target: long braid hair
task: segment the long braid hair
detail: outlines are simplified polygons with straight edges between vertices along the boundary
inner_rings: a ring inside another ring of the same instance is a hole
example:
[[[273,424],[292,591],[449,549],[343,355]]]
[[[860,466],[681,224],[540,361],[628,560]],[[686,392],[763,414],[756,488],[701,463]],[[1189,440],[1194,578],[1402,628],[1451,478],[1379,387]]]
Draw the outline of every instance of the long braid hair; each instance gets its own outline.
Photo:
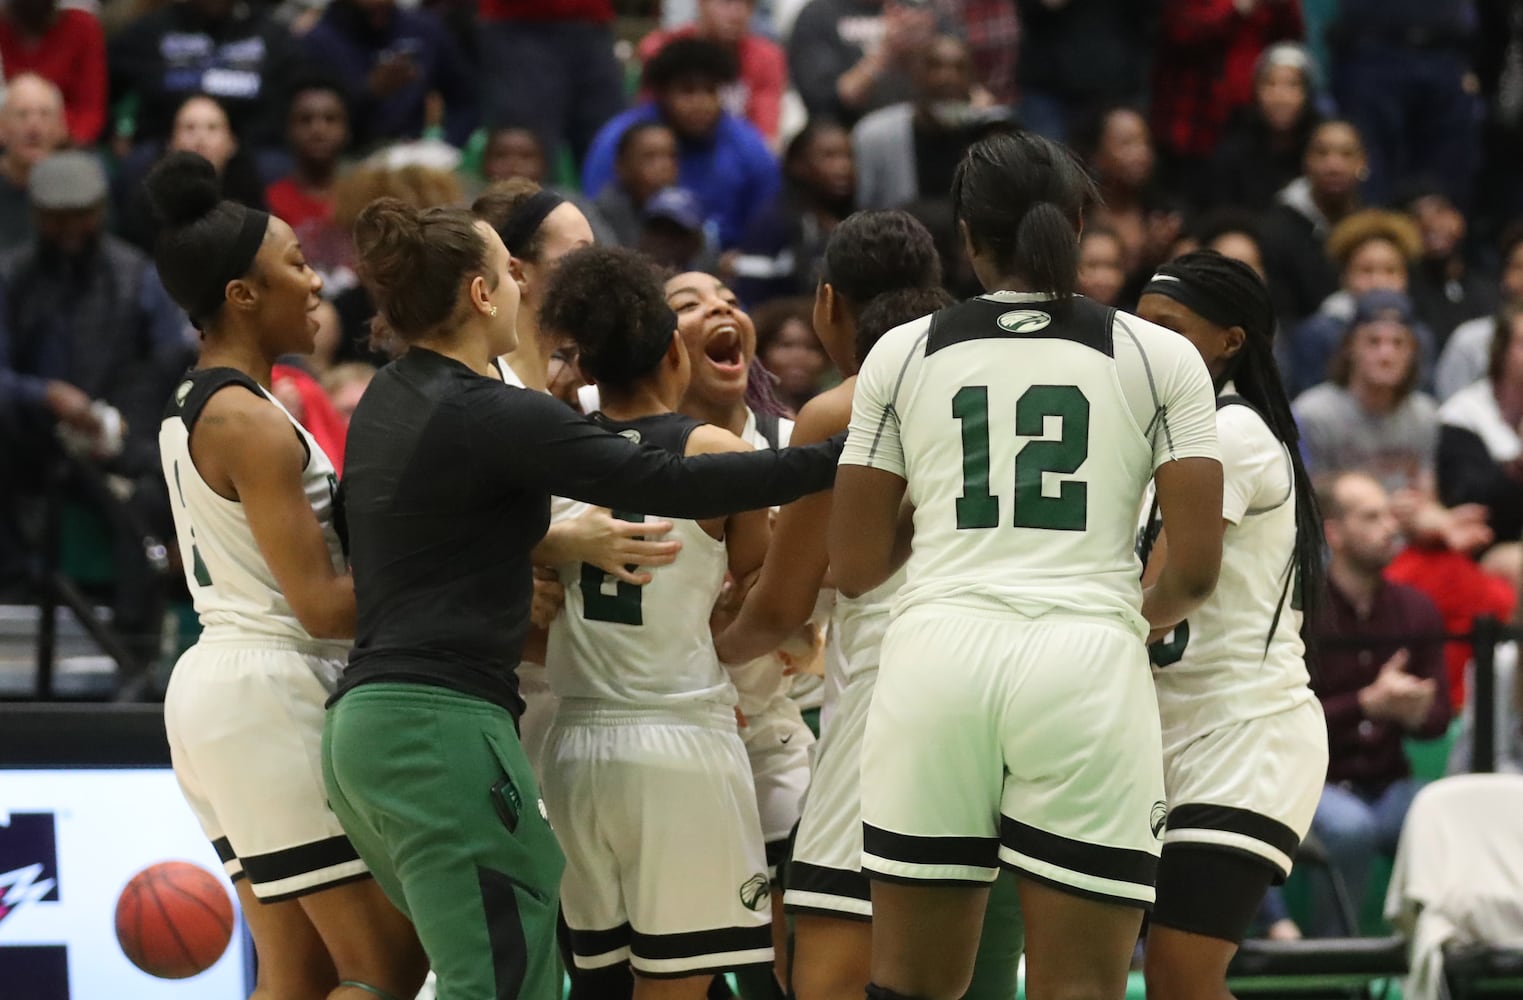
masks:
[[[1301,456],[1299,431],[1275,360],[1274,344],[1277,322],[1272,301],[1264,280],[1250,266],[1211,250],[1188,253],[1158,269],[1165,282],[1148,288],[1170,294],[1166,289],[1176,282],[1187,295],[1170,295],[1192,305],[1188,298],[1214,305],[1213,316],[1204,318],[1223,326],[1240,326],[1246,334],[1242,349],[1231,359],[1221,381],[1233,381],[1236,393],[1257,410],[1277,439],[1287,448],[1293,471],[1297,531],[1294,556],[1300,600],[1296,603],[1303,611],[1303,634],[1321,600],[1323,589],[1323,531],[1315,492]]]

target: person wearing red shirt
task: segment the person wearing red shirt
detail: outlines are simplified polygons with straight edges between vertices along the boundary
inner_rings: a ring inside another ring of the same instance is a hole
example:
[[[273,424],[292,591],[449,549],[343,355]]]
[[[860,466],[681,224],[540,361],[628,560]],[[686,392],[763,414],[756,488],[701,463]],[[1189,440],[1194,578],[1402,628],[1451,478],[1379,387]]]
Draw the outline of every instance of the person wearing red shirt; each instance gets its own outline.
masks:
[[[1165,0],[1155,64],[1152,115],[1154,130],[1166,157],[1185,163],[1204,164],[1217,147],[1232,113],[1253,101],[1255,65],[1266,48],[1276,42],[1301,40],[1305,32],[1300,0]]]
[[[0,57],[7,80],[31,72],[55,84],[62,91],[69,134],[75,146],[91,146],[99,137],[107,120],[107,72],[105,40],[96,16],[82,9],[59,9],[58,0],[9,0],[4,13],[0,15]]]
[[[639,44],[638,53],[643,64],[674,38],[697,37],[728,48],[734,53],[739,67],[739,79],[721,92],[725,107],[731,114],[750,121],[771,145],[778,141],[781,101],[788,84],[786,58],[781,47],[774,42],[749,32],[749,27],[756,5],[755,0],[698,0],[696,21],[671,31],[653,30]]]
[[[291,173],[267,186],[264,196],[270,212],[288,223],[296,233],[311,266],[326,278],[336,269],[347,264],[351,255],[348,236],[333,225],[335,190],[341,157],[350,142],[350,119],[344,88],[336,81],[314,77],[297,84],[292,93],[288,117],[287,143],[293,162]]]

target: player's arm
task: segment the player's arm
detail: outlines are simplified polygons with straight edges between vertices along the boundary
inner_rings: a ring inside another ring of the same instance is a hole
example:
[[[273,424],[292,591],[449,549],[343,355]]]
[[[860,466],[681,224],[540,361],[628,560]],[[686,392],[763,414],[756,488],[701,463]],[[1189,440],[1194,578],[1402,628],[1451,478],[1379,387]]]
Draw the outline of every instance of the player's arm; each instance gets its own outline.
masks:
[[[857,597],[887,580],[908,555],[908,532],[901,514],[908,484],[897,411],[893,401],[905,367],[905,349],[915,350],[913,337],[909,345],[894,341],[896,330],[877,343],[859,374],[854,390],[849,434],[836,480],[828,540],[828,553],[833,581],[842,595]]]
[[[1167,560],[1155,583],[1145,591],[1142,611],[1156,640],[1180,622],[1213,593],[1220,570],[1223,535],[1224,478],[1218,439],[1215,389],[1199,355],[1184,340],[1161,340],[1162,350],[1151,353],[1157,367],[1158,417],[1152,424],[1156,496],[1168,541]]]
[[[357,615],[352,577],[334,569],[327,543],[303,487],[302,474],[309,457],[289,418],[262,398],[242,391],[222,391],[212,395],[195,426],[189,448],[198,470],[213,488],[242,505],[257,546],[301,625],[316,639],[352,638]]]
[[[771,536],[770,510],[765,508],[732,514],[724,522],[724,536],[730,573],[737,581],[747,577],[761,565],[766,554]],[[723,428],[708,423],[693,429],[688,439],[686,451],[687,456],[755,451],[750,444]]]
[[[810,619],[828,567],[827,545],[833,493],[826,491],[806,497],[781,508],[757,583],[747,596],[735,621],[714,639],[721,662],[742,664],[770,652],[794,635]],[[850,420],[851,386],[845,383],[808,402],[799,413],[791,440],[798,445],[824,440],[846,428]]]

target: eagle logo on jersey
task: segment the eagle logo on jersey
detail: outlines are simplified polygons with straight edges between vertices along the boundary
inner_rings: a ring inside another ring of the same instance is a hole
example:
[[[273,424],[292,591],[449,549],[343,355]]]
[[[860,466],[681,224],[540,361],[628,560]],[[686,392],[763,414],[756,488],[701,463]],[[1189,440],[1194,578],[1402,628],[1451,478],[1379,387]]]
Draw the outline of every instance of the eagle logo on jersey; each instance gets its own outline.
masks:
[[[1155,839],[1160,839],[1167,823],[1168,811],[1165,801],[1157,801],[1152,808],[1150,820],[1151,829]]]
[[[635,444],[640,444],[642,441],[642,436],[639,430],[632,428],[618,432],[620,436]]]
[[[739,896],[742,903],[750,910],[760,912],[769,905],[769,882],[767,876],[762,873],[757,873],[751,877],[740,887]]]
[[[193,387],[192,381],[186,380],[180,384],[176,391],[175,396],[176,405],[182,406],[187,398]]]
[[[1047,328],[1052,323],[1052,316],[1048,313],[1036,310],[1023,309],[1007,312],[999,316],[996,321],[999,327],[1009,332],[1018,334],[1035,333]]]

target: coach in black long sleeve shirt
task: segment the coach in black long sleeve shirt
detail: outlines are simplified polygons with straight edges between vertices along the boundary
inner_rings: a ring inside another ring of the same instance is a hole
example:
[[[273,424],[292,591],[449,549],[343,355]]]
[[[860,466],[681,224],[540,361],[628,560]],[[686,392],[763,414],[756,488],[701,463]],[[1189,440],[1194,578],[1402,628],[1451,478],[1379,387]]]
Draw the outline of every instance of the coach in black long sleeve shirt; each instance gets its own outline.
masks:
[[[376,377],[354,414],[346,455],[344,503],[358,606],[357,642],[338,695],[378,679],[444,687],[491,701],[517,714],[521,709],[514,673],[528,627],[532,585],[529,553],[548,530],[550,494],[610,507],[693,520],[782,503],[830,486],[840,442],[798,449],[682,458],[652,447],[639,446],[599,428],[546,394],[505,386],[437,353],[416,347]]]

